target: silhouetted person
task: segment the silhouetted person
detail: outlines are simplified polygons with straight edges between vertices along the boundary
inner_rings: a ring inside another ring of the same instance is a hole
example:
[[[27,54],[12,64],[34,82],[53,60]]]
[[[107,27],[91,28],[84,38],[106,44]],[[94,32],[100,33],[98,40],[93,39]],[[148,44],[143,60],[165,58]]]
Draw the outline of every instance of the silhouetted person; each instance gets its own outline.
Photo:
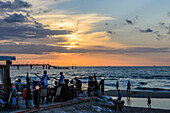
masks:
[[[94,87],[95,85],[95,80],[94,82],[92,76],[89,76],[88,87]]]
[[[45,88],[49,87],[48,86],[48,80],[50,80],[50,78],[47,74],[47,71],[45,69],[44,73],[41,78],[41,81],[45,83]]]
[[[10,104],[10,103],[8,103],[8,100],[10,95],[10,88],[7,87],[4,89],[5,90],[5,93],[4,92],[1,98],[2,98],[2,100],[1,103],[4,103],[6,108],[7,108],[8,104]],[[2,101],[3,101],[3,102]],[[5,102],[5,103],[4,103]],[[5,103],[6,103],[6,104]]]
[[[148,108],[151,108],[151,99],[149,95],[147,98],[147,102]]]
[[[122,96],[121,95],[121,91],[118,89],[117,88],[118,94],[118,99],[116,100],[121,100]]]
[[[119,81],[117,81],[116,84],[116,89],[120,88],[119,87]]]
[[[128,81],[127,86],[127,92],[131,93],[130,92],[130,89],[131,85],[130,81]]]
[[[76,76],[75,78],[76,82],[75,86],[76,85],[75,91],[75,95],[76,97],[78,92],[79,93],[81,91],[82,83]]]
[[[68,86],[69,82],[69,79],[64,79],[65,82]]]
[[[76,84],[76,88],[77,90],[81,90],[82,84],[82,82],[76,77],[75,76]]]
[[[60,72],[60,77],[59,82],[60,84],[65,83],[64,78],[63,72]]]
[[[59,82],[55,81],[55,85],[53,89],[54,91],[55,94],[56,92],[58,87],[58,83]]]
[[[50,89],[50,93],[51,97],[50,100],[52,103],[53,97],[55,97],[57,90],[58,86],[58,82],[56,81],[55,80],[55,85],[53,89],[51,91]]]
[[[73,84],[73,78],[70,82],[70,84]]]

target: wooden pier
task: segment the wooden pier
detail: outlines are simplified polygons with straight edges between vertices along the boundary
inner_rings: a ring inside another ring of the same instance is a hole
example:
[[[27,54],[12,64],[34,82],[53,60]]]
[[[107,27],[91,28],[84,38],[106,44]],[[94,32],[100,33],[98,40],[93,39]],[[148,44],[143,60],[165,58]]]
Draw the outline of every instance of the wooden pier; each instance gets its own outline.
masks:
[[[53,66],[49,64],[14,64],[11,66],[17,66],[17,68],[18,70],[20,66],[30,66],[30,70],[31,68],[32,70],[33,66],[42,66],[44,70],[45,69],[50,69],[51,67],[55,69],[69,69],[69,67],[65,67]]]

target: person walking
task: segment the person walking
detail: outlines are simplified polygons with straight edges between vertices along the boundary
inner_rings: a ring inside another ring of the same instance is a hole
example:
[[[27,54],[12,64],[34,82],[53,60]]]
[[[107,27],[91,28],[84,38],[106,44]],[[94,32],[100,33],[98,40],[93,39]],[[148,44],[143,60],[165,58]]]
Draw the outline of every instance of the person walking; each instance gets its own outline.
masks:
[[[148,108],[151,108],[151,99],[149,95],[147,98],[147,102]]]

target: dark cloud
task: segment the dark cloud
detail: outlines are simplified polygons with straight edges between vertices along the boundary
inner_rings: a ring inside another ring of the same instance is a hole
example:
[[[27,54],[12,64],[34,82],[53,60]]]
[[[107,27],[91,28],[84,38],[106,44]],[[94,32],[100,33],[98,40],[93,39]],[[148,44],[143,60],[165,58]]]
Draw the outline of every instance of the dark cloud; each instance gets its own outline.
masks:
[[[44,45],[35,45],[31,44],[29,45],[0,45],[0,52],[3,53],[18,54],[42,54],[48,52],[64,51],[65,49],[66,48],[58,47],[54,46],[56,47]],[[11,49],[12,48],[14,49]]]
[[[6,1],[0,1],[0,9],[7,10],[14,10],[12,11],[24,8],[30,8],[32,5],[27,2],[20,0],[14,0],[13,2],[9,1],[4,2]]]
[[[27,26],[22,26],[12,27],[8,26],[4,27],[0,27],[0,40],[13,39],[18,38],[22,39],[23,38],[46,38],[47,36],[54,35],[62,35],[71,33],[71,31],[63,30],[53,30],[42,28],[38,28],[30,26],[25,25]]]
[[[2,20],[9,23],[14,22],[24,22],[28,21],[27,17],[22,14],[19,14],[15,13],[13,14],[8,17],[7,17],[4,19]]]
[[[12,14],[5,18],[4,19],[0,19],[0,39],[3,40],[9,39],[12,40],[23,40],[25,38],[47,38],[49,36],[58,35],[62,35],[71,33],[71,31],[63,30],[53,30],[45,28],[46,27],[48,27],[38,22],[31,16],[27,13],[26,14],[20,13],[21,14],[15,13]]]
[[[145,30],[139,29],[140,32],[146,32],[144,33],[153,32],[153,30],[149,28],[148,28]]]
[[[11,54],[42,54],[51,52],[62,53],[98,53],[115,54],[134,54],[139,53],[137,54],[156,53],[169,53],[170,51],[170,49],[168,48],[161,48],[143,47],[137,47],[122,49],[109,48],[102,46],[88,47],[88,49],[77,49],[79,48],[68,49],[64,47],[57,46],[39,45],[32,45],[34,44],[26,45],[20,45],[12,44],[9,44],[5,45],[0,45],[0,53]],[[14,49],[11,49],[12,48]]]
[[[133,25],[133,22],[131,20],[127,19],[126,18],[126,23],[132,25]]]

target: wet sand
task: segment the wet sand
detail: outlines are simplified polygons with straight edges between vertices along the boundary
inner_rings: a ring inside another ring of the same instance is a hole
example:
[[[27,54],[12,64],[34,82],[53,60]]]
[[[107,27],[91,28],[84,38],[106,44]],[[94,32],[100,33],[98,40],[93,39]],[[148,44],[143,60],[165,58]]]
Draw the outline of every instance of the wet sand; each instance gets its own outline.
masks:
[[[93,101],[82,103],[66,106],[55,108],[48,110],[43,111],[39,111],[39,113],[81,113],[79,112],[84,113],[100,113],[98,112],[106,113],[110,113],[107,111],[98,111],[92,107],[94,106],[98,106],[102,108],[103,109],[107,109],[109,108],[104,107],[104,105],[98,102]],[[114,113],[114,112],[119,113],[123,113],[121,112],[126,113],[170,113],[170,110],[153,109],[147,108],[127,107],[125,106],[122,111],[116,111],[112,109],[110,109]]]
[[[152,98],[170,98],[170,93],[168,92],[163,92],[149,91],[132,91],[129,93],[128,93],[124,90],[122,90],[121,93],[122,93],[122,97],[132,97],[143,98],[147,98],[145,97],[150,96]],[[105,91],[105,95],[112,96],[118,97],[116,96],[118,95],[116,90],[108,90],[110,91]]]
[[[106,113],[110,113],[107,111],[98,111],[98,110],[94,108],[94,106],[98,106],[103,109],[107,110],[111,110],[113,112],[120,113],[124,112],[125,113],[170,113],[170,110],[157,109],[151,108],[134,107],[130,107],[124,106],[123,110],[121,111],[116,111],[113,109],[108,108],[104,106],[105,104],[106,103],[96,102],[94,101],[96,100],[92,100],[88,102],[79,103],[66,106],[63,106],[47,110],[39,111],[39,113],[81,113],[97,113],[101,112]],[[133,91],[129,94],[125,92],[127,91],[121,91],[123,97],[129,97],[129,96],[133,97],[142,98],[146,98],[148,95],[152,97],[150,98],[170,98],[170,93],[164,92],[155,92],[147,91],[149,92],[143,91]],[[117,91],[115,90],[111,90],[109,91],[105,91],[105,95],[112,96],[118,97],[117,96]]]

